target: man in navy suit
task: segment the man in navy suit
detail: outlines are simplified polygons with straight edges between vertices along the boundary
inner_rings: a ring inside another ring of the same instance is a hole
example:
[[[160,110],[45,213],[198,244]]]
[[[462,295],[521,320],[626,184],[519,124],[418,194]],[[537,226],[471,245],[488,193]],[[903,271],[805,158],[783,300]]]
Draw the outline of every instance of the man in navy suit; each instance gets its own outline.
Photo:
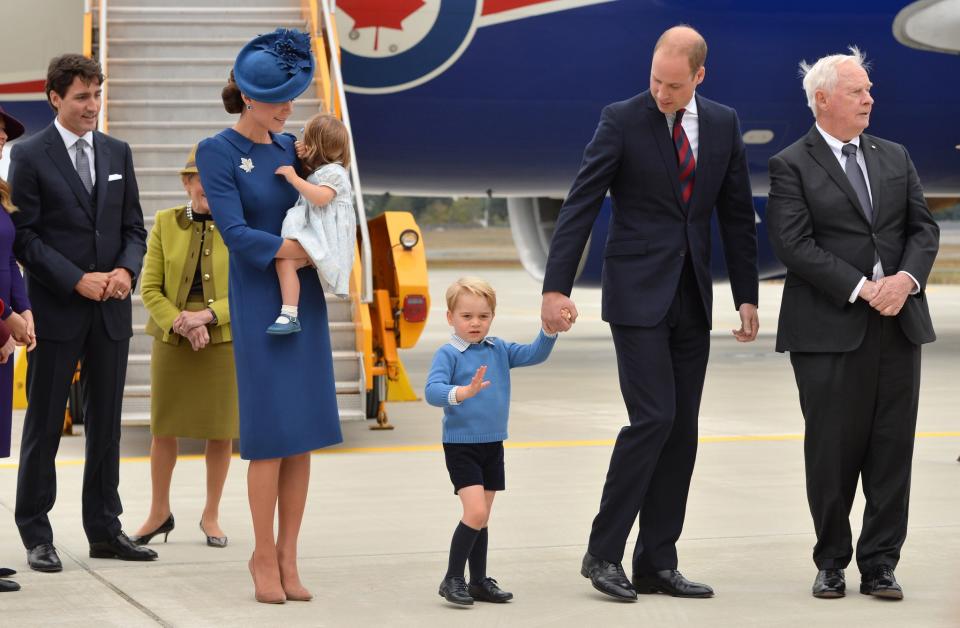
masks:
[[[618,362],[620,382],[630,421],[618,435],[581,572],[599,591],[620,599],[635,600],[638,593],[661,592],[680,597],[711,597],[711,587],[686,580],[677,569],[676,542],[680,536],[697,446],[697,420],[709,350],[712,304],[710,221],[716,207],[734,299],[743,326],[733,333],[740,342],[754,341],[758,330],[757,305],[758,281],[755,218],[744,146],[735,110],[694,94],[705,75],[706,42],[694,29],[681,25],[665,32],[656,43],[651,67],[650,90],[605,108],[561,212],[552,238],[543,286],[542,319],[547,330],[568,330],[578,313],[570,295],[582,252],[607,191],[611,192],[613,209],[602,275],[602,318],[610,324]],[[633,579],[628,581],[621,565],[626,539],[639,513],[639,534],[633,557]]]
[[[156,558],[154,551],[133,545],[122,531],[118,517],[122,510],[118,492],[120,417],[129,343],[132,332],[131,291],[145,255],[145,232],[129,145],[95,131],[100,110],[103,75],[97,63],[80,55],[67,54],[50,61],[45,91],[57,117],[45,130],[14,147],[11,158],[12,199],[20,210],[12,215],[17,230],[13,250],[26,269],[28,293],[34,308],[37,344],[29,362],[27,378],[28,405],[22,435],[15,515],[31,569],[49,572],[62,570],[48,516],[57,495],[55,462],[68,392],[77,362],[81,359],[86,448],[82,501],[83,522],[92,557],[148,561]]]

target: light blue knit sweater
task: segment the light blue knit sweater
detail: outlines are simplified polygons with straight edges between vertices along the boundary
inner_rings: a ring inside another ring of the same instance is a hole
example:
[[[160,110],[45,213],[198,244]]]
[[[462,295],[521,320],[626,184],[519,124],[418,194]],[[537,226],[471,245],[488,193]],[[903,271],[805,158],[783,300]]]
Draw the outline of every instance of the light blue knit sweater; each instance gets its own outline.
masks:
[[[547,359],[556,341],[556,336],[548,336],[541,330],[534,342],[529,344],[519,344],[488,336],[479,343],[468,343],[455,336],[451,341],[438,349],[427,377],[425,396],[429,404],[444,408],[443,429],[443,443],[486,443],[506,440],[510,399],[510,368],[539,364]],[[486,378],[491,384],[473,397],[458,403],[450,403],[454,399],[451,391],[456,387],[469,385],[478,368],[487,365]]]

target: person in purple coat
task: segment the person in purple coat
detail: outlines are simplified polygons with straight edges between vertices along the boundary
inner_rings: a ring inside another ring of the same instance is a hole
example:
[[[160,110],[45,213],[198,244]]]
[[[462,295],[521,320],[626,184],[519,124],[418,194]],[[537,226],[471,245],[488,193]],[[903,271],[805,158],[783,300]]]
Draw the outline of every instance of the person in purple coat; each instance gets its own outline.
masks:
[[[9,185],[0,178],[0,205],[4,211],[0,211],[0,300],[2,304],[0,318],[0,337],[3,341],[0,351],[0,458],[10,457],[11,446],[14,359],[10,359],[17,343],[25,344],[29,352],[36,344],[31,306],[27,297],[22,275],[12,252],[15,229],[9,214],[16,210],[10,199]],[[0,158],[7,141],[15,139],[24,133],[24,126],[0,107]],[[0,592],[19,590],[19,585],[11,580],[0,579]],[[0,567],[0,578],[14,574],[13,570]]]

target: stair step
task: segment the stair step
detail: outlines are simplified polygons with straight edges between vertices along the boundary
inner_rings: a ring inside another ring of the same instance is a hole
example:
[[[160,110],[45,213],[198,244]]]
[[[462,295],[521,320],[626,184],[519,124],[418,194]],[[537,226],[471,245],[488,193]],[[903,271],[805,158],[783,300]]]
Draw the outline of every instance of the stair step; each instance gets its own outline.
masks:
[[[208,6],[204,5],[196,6],[160,6],[156,7],[146,6],[122,5],[123,6],[110,5],[108,12],[108,19],[114,16],[121,16],[125,18],[132,16],[138,16],[146,19],[154,15],[161,19],[169,18],[169,16],[192,15],[211,13],[223,14],[223,8],[219,6]],[[230,14],[232,16],[279,17],[292,19],[301,17],[301,9],[296,7],[290,8],[254,6],[246,7],[231,7]]]
[[[107,84],[108,92],[108,113],[110,101],[115,98],[123,100],[132,99],[147,99],[168,100],[173,96],[189,100],[201,99],[218,98],[227,78],[227,73],[219,78],[189,78],[177,79],[157,78],[148,80],[136,78],[111,78]]]
[[[109,126],[110,134],[129,143],[141,143],[168,140],[172,143],[196,143],[205,138],[213,136],[222,131],[225,126],[223,122],[215,121],[195,121],[174,120],[170,121],[110,121]],[[288,119],[285,131],[289,133],[295,134],[305,125],[305,120],[292,120]]]
[[[244,7],[267,7],[288,8],[292,5],[299,5],[298,0],[203,0],[202,6],[233,10]],[[111,2],[109,6],[110,12],[122,8],[162,7],[165,11],[178,6],[193,6],[177,0],[125,0],[116,5]],[[95,14],[97,3],[93,3]],[[171,4],[176,5],[171,8]]]
[[[117,122],[148,121],[164,121],[183,120],[216,122],[222,129],[231,126],[236,122],[236,116],[226,112],[221,99],[216,100],[200,99],[185,101],[142,100],[111,100],[109,106],[109,118],[111,127]],[[308,98],[295,101],[291,118],[307,119],[323,109],[323,101],[316,98]],[[161,165],[179,165],[175,162],[169,162]]]
[[[271,32],[279,27],[306,30],[306,21],[299,17],[287,16],[280,19],[272,19],[268,17],[232,18],[224,16],[230,14],[220,9],[214,14],[172,18],[159,16],[154,18],[132,17],[113,18],[109,12],[107,21],[108,43],[111,38],[162,37],[171,38],[180,36],[185,43],[208,36],[212,32],[216,32],[219,37],[251,38],[259,34]]]

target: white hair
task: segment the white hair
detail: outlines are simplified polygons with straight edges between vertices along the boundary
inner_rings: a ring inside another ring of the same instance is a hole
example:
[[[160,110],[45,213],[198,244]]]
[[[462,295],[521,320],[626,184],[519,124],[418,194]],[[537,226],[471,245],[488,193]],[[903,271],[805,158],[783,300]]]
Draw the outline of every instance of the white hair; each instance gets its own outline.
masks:
[[[815,95],[818,90],[828,92],[833,90],[838,80],[838,66],[846,62],[852,62],[865,71],[869,70],[869,65],[865,59],[865,55],[856,45],[852,45],[848,47],[850,55],[841,54],[828,55],[819,59],[813,64],[808,64],[805,60],[800,62],[800,72],[803,79],[802,83],[807,97],[807,104],[816,119],[817,113]]]

